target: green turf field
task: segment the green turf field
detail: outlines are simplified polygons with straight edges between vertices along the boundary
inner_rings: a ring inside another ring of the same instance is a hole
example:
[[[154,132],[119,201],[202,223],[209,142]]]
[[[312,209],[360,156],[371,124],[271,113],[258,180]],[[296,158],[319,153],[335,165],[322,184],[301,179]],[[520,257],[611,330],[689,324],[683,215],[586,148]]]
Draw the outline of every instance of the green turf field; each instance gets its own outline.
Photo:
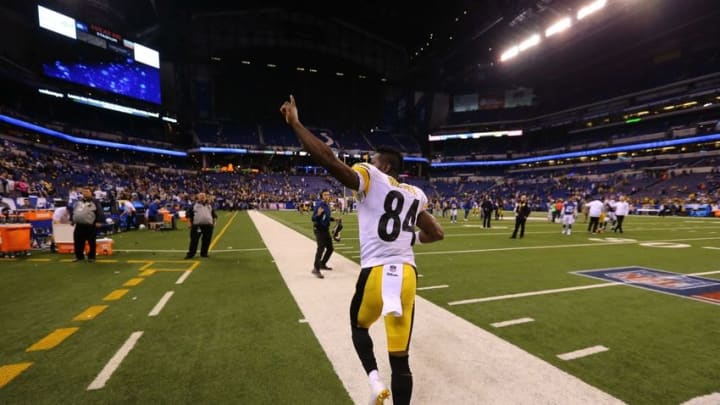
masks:
[[[182,260],[188,241],[186,229],[166,232],[138,231],[113,235],[116,254],[94,263],[70,263],[71,256],[36,252],[29,258],[0,260],[0,404],[112,403],[349,404],[350,400],[308,325],[297,321],[303,318],[246,213],[221,213],[209,259]],[[607,283],[572,273],[583,270],[638,266],[679,273],[709,273],[702,277],[720,280],[720,222],[712,219],[632,217],[626,219],[624,234],[588,235],[580,218],[572,236],[560,235],[560,226],[541,219],[529,221],[524,239],[510,240],[512,221],[493,222],[493,229],[482,229],[478,219],[452,224],[441,218],[447,236],[443,242],[416,247],[420,287],[448,286],[418,291],[419,295],[630,404],[679,404],[697,396],[720,391],[720,305],[622,285],[585,289],[573,288]],[[87,390],[112,357],[134,332],[142,332],[135,346],[100,389]],[[342,254],[359,261],[356,216],[346,215]],[[270,212],[272,217],[308,236],[312,236],[310,219],[295,212]],[[610,350],[574,360],[562,361],[556,355],[601,344]],[[497,329],[491,323],[529,317],[535,321]],[[157,316],[147,316],[168,292],[174,293]],[[121,297],[112,301],[111,292],[127,290]],[[501,297],[532,292],[539,294],[516,297]],[[56,329],[70,334],[63,340],[60,336]],[[466,303],[462,301],[492,298],[486,301]]]

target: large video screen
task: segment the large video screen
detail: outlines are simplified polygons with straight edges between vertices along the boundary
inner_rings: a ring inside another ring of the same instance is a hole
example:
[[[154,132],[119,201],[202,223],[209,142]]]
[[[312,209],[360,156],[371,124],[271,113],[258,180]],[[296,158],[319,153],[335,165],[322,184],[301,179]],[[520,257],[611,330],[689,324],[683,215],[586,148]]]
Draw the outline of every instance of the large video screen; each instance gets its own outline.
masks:
[[[41,34],[40,55],[43,74],[47,76],[100,90],[157,104],[161,104],[161,86],[159,52],[129,40],[110,30],[100,26],[83,22],[38,5],[39,26],[44,29]]]

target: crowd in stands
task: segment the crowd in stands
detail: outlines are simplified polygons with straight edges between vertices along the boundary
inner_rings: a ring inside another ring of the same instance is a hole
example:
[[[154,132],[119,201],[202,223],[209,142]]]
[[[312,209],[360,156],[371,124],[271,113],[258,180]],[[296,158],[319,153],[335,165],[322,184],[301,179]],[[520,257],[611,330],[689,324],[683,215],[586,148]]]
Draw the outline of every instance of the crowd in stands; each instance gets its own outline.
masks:
[[[31,145],[14,142],[5,136],[0,144],[0,196],[14,201],[17,209],[45,200],[48,206],[54,201],[67,201],[78,186],[90,185],[98,191],[100,197],[112,201],[128,200],[146,206],[157,200],[161,206],[180,208],[188,203],[188,198],[198,192],[204,192],[214,196],[217,209],[280,208],[294,208],[314,200],[322,189],[328,188],[337,198],[350,193],[328,175],[303,175],[292,172],[247,174],[234,172],[216,173],[201,172],[189,165],[159,165],[143,163],[141,158],[104,152],[83,153],[58,147],[50,151]],[[678,207],[678,213],[688,204],[714,204],[720,201],[720,175],[715,157],[706,157],[671,165],[667,162],[655,160],[645,164],[626,162],[559,169],[515,170],[484,177],[461,176],[449,177],[433,177],[432,181],[416,178],[405,180],[424,189],[434,207],[441,208],[453,204],[472,207],[487,198],[501,202],[506,210],[511,208],[516,197],[525,194],[534,210],[545,210],[554,199],[576,196],[586,200],[592,197],[625,195],[634,207]]]

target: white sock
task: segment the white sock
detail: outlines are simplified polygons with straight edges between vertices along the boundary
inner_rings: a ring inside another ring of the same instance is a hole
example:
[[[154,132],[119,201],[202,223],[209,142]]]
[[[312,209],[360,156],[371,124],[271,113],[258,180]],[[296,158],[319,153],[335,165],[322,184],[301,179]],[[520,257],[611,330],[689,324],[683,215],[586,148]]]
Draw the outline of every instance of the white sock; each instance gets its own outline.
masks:
[[[379,374],[377,370],[372,370],[368,375],[369,380],[371,381],[376,380],[380,380]]]

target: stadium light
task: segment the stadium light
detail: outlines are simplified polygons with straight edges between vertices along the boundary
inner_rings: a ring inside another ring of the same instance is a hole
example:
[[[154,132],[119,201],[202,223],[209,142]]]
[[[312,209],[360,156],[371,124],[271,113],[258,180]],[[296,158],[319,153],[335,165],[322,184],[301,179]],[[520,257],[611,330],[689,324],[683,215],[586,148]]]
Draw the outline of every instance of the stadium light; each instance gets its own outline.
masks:
[[[720,141],[720,132],[715,134],[661,141],[657,141],[639,144],[602,148],[550,155],[525,158],[494,160],[451,162],[431,163],[430,168],[465,167],[492,166],[502,166],[546,162],[550,160],[578,158],[589,158],[592,160],[597,160],[596,156],[607,154],[643,150],[650,153],[653,149],[681,145],[689,145],[707,142]]]
[[[521,42],[518,46],[518,51],[522,52],[523,51],[528,49],[539,44],[540,42],[540,35],[536,34],[535,34]]]
[[[517,56],[519,52],[518,46],[513,46],[502,54],[500,60],[504,62]]]
[[[46,89],[41,88],[37,90],[39,93],[51,96],[58,98],[64,98],[64,94]]]
[[[558,33],[562,32],[571,27],[572,21],[570,17],[566,17],[548,27],[545,32],[545,37],[549,37]]]
[[[483,137],[522,136],[523,134],[523,130],[504,130],[500,131],[475,132],[461,133],[454,133],[440,134],[436,135],[430,134],[428,136],[428,141],[432,142],[437,141],[445,141],[453,139],[478,139]]]
[[[585,6],[580,9],[577,14],[577,19],[580,20],[597,11],[603,8],[606,4],[607,0],[597,0]]]

